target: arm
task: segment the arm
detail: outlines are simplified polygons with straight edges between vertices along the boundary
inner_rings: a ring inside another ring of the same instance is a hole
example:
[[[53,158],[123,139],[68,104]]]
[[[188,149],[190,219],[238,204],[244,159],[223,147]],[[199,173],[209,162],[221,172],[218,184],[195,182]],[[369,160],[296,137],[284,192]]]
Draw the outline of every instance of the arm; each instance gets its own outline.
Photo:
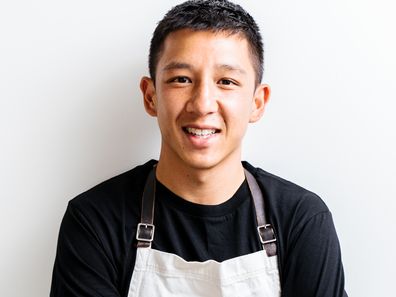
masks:
[[[106,250],[94,228],[94,224],[79,210],[70,203],[62,221],[58,241],[57,252],[53,272],[50,297],[83,296],[107,296],[118,297],[119,295],[116,285],[117,281],[117,270],[111,256]]]
[[[295,228],[295,231],[290,234],[287,247],[285,251],[285,257],[283,265],[282,292],[282,297],[338,297],[347,296],[344,290],[344,275],[339,244],[330,211],[323,211],[310,218],[302,225]]]

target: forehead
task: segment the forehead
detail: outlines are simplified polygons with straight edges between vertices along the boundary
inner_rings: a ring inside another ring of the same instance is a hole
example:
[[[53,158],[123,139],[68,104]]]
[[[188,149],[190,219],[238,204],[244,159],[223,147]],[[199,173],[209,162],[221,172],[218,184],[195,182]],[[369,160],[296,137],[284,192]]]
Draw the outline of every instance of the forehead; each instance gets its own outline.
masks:
[[[210,31],[195,31],[188,29],[182,29],[171,33],[167,36],[164,42],[163,47],[160,53],[157,66],[160,68],[172,62],[188,62],[194,65],[202,64],[211,65],[211,63],[230,64],[237,64],[249,71],[254,72],[251,57],[251,51],[247,40],[243,34],[239,33],[234,33],[227,31],[220,31],[216,32]]]

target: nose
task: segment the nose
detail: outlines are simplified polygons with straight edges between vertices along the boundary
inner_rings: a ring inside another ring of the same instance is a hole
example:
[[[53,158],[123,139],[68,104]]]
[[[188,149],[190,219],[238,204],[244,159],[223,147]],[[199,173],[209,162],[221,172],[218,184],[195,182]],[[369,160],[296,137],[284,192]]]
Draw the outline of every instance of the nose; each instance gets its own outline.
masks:
[[[186,112],[194,113],[201,116],[213,113],[218,110],[218,105],[215,88],[210,82],[206,81],[197,82],[192,90],[191,96],[186,106]]]

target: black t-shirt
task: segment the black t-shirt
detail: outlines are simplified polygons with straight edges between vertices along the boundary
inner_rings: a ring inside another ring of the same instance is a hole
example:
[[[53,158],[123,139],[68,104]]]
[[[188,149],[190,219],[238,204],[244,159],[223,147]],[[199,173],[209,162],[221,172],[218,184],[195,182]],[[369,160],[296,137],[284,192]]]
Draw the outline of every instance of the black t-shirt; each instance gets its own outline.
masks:
[[[189,202],[177,196],[157,181],[157,189],[154,224],[156,228],[153,248],[159,250],[176,254],[188,261],[204,261],[212,259],[220,262],[235,257],[255,252],[261,249],[255,222],[254,206],[246,180],[230,199],[219,205],[202,205]]]
[[[104,182],[70,201],[61,225],[50,296],[54,297],[67,296],[127,296],[136,254],[136,228],[140,220],[140,206],[145,180],[155,161],[151,161],[145,164]],[[320,198],[306,190],[260,169],[255,168],[245,162],[244,166],[254,175],[263,193],[269,221],[273,224],[277,237],[278,257],[280,269],[282,296],[330,296],[344,296],[344,278],[339,245],[330,212]],[[245,180],[231,199],[221,204],[209,206],[189,202],[176,195],[157,181],[157,186],[154,223],[156,229],[152,247],[159,250],[176,254],[188,261],[202,261],[213,259],[220,262],[228,259],[257,251],[262,248],[257,233],[253,202]]]

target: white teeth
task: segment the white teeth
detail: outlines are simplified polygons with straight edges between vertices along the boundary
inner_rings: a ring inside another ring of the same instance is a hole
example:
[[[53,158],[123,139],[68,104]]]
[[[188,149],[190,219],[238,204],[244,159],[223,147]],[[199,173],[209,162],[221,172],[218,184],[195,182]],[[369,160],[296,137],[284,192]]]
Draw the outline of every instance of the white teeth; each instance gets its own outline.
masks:
[[[194,135],[199,136],[207,137],[211,135],[216,133],[216,130],[214,129],[202,129],[190,128],[186,128],[187,132]]]

